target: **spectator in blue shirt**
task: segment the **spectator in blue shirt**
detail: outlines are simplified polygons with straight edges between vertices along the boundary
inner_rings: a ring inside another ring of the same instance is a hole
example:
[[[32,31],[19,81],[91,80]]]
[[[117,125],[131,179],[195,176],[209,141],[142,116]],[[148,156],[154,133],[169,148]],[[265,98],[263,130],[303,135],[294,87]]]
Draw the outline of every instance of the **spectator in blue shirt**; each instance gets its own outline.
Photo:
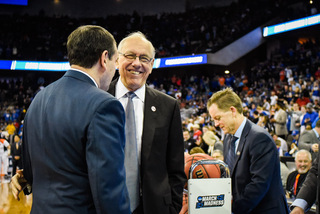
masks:
[[[311,124],[315,121],[318,116],[318,113],[314,111],[313,112],[313,108],[312,103],[308,103],[306,106],[306,111],[307,111],[305,115],[304,115],[302,120],[301,125],[304,126],[308,123]]]

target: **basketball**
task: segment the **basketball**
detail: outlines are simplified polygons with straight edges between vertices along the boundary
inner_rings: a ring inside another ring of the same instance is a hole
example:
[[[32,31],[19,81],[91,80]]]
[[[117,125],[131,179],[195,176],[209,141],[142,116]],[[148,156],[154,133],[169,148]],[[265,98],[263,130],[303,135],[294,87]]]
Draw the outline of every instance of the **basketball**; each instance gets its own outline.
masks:
[[[219,165],[215,164],[199,164],[193,171],[192,178],[220,178],[221,176],[220,168]],[[189,178],[191,165],[196,162],[200,160],[213,160],[213,158],[209,155],[201,153],[197,153],[185,157],[185,173],[187,177],[188,180]]]

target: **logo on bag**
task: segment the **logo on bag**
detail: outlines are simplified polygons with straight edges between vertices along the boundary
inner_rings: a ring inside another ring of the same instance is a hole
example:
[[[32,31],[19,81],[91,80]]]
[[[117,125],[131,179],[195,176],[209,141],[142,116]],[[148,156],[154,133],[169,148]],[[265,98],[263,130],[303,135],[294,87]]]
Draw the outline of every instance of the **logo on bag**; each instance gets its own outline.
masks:
[[[204,208],[209,207],[222,207],[224,205],[224,201],[225,195],[223,194],[219,194],[221,195],[216,195],[202,196],[198,196],[196,204],[196,209]]]

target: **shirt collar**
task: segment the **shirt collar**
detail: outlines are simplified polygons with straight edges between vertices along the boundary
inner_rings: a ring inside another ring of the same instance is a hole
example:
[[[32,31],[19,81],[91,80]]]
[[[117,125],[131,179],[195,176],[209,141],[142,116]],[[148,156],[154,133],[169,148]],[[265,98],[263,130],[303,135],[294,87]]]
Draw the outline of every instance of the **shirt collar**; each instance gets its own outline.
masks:
[[[90,75],[85,72],[78,69],[73,68],[69,69],[72,70],[82,73],[87,76],[93,81],[97,88],[99,88],[97,83],[96,82]]]
[[[129,91],[124,85],[121,80],[121,78],[119,78],[118,82],[116,84],[115,96],[118,100],[119,99],[125,96]],[[145,92],[146,88],[145,83],[144,85],[135,91],[134,92],[139,99],[143,102],[144,102],[145,98]]]
[[[244,119],[239,127],[234,135],[236,137],[239,139],[240,139],[242,133],[245,125],[246,123],[246,118],[244,118]]]

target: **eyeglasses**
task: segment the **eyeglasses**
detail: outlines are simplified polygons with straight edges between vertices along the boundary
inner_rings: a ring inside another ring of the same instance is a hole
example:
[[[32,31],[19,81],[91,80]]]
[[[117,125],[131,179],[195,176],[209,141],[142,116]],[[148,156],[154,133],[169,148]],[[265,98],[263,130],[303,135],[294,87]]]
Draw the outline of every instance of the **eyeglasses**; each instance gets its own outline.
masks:
[[[151,62],[153,58],[151,58],[147,56],[143,55],[137,56],[137,55],[132,53],[126,54],[120,53],[119,51],[119,54],[124,56],[127,59],[131,61],[133,61],[138,57],[140,62],[143,63],[149,63]]]

